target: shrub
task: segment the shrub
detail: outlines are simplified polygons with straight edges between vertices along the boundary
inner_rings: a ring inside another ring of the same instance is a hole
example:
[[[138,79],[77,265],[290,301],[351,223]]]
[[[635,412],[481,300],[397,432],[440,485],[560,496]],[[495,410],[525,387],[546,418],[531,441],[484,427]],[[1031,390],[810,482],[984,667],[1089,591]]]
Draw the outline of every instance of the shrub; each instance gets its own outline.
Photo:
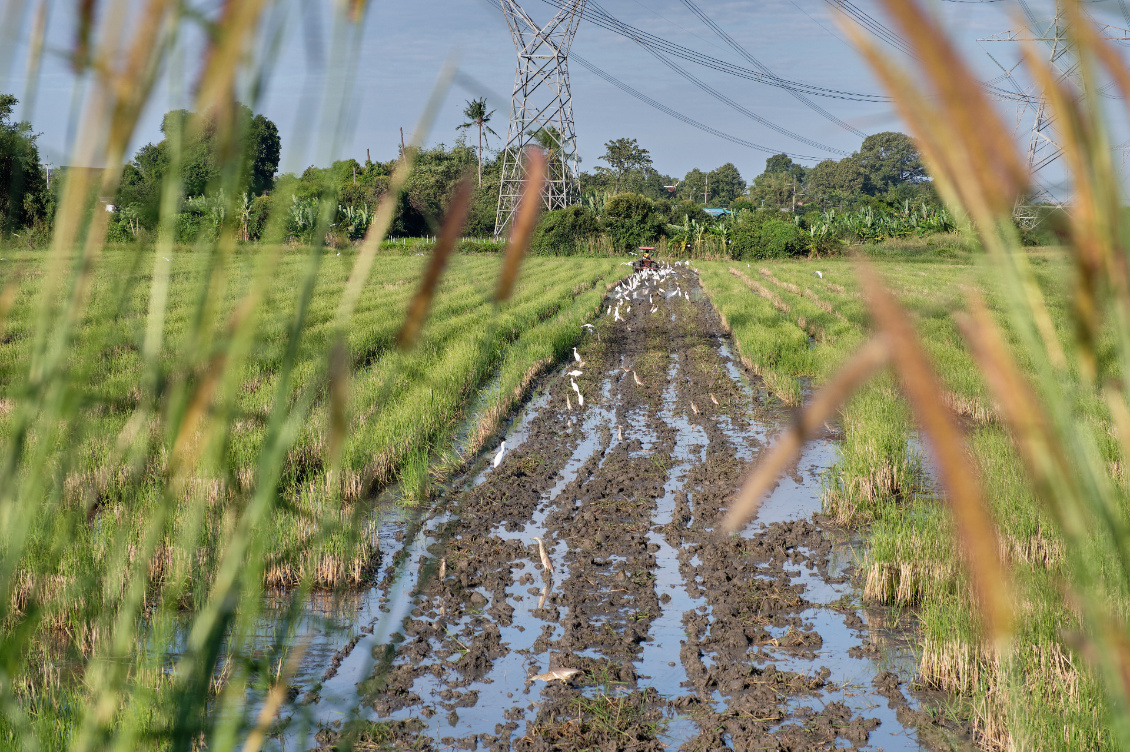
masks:
[[[264,194],[256,197],[251,201],[247,216],[247,235],[249,240],[260,240],[267,227],[273,200],[269,194]]]
[[[811,237],[792,222],[776,217],[777,212],[754,211],[741,213],[731,232],[731,253],[735,259],[783,258],[805,254],[808,250]]]
[[[590,238],[600,232],[600,222],[595,212],[586,207],[579,205],[553,211],[545,215],[536,229],[531,246],[534,252],[557,255],[571,255],[575,253],[579,242]]]
[[[656,241],[665,234],[665,224],[663,216],[651,200],[641,195],[625,193],[616,195],[608,201],[604,210],[603,228],[617,249],[628,250]]]
[[[783,258],[802,255],[807,252],[809,239],[803,231],[792,222],[779,219],[771,219],[762,226],[760,233],[760,245],[761,253],[756,257],[761,258]]]
[[[190,212],[182,212],[177,214],[174,226],[174,238],[177,243],[191,243],[195,242],[200,232],[200,216]]]

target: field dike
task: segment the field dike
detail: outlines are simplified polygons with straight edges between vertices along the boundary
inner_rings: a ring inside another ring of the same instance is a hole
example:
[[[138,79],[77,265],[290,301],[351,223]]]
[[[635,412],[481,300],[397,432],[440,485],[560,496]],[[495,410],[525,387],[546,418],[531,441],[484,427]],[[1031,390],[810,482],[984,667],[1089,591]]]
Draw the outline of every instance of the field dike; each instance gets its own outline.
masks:
[[[384,515],[379,540],[384,557],[377,588],[334,614],[344,629],[308,637],[306,665],[294,681],[301,696],[282,736],[284,749],[334,749],[348,730],[364,749],[824,749],[845,746],[889,750],[934,748],[937,739],[961,739],[932,720],[928,699],[909,690],[918,662],[896,612],[861,612],[852,582],[856,560],[851,544],[820,516],[820,477],[837,459],[831,439],[810,444],[793,474],[781,480],[752,525],[742,535],[722,536],[713,527],[744,475],[787,415],[784,407],[742,369],[694,273],[683,267],[662,279],[642,284],[619,302],[611,295],[578,352],[584,363],[569,362],[541,380],[527,404],[502,432],[508,450],[494,468],[494,443],[467,474],[440,493],[431,516],[419,521],[391,511]],[[580,370],[574,391],[567,371]],[[545,569],[535,536],[544,541]],[[358,686],[367,698],[357,706]]]

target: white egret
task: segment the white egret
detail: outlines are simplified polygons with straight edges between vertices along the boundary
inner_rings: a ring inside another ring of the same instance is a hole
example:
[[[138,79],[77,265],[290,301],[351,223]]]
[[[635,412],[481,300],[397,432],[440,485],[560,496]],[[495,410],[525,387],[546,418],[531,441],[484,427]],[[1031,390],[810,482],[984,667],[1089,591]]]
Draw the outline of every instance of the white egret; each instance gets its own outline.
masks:
[[[623,440],[622,431],[622,427],[619,425],[617,425],[618,441],[622,441]]]
[[[537,542],[541,563],[546,573],[553,573],[553,567],[545,548],[542,539],[536,536],[532,538]]]
[[[641,387],[645,385],[643,383],[634,370],[633,369],[632,374],[636,385]]]
[[[569,372],[568,371],[565,375],[572,377],[576,378],[575,377],[583,375],[583,372],[579,370],[574,370]]]
[[[814,272],[817,277],[822,279],[823,276],[821,271],[818,270]]]
[[[497,468],[502,461],[506,448],[505,441],[502,441],[499,449],[492,462],[492,467]]]
[[[573,353],[575,360],[578,364],[583,365],[584,363],[577,351],[576,347],[573,347]]]
[[[567,408],[571,413],[572,409],[571,400],[567,392],[566,396],[567,402]]]

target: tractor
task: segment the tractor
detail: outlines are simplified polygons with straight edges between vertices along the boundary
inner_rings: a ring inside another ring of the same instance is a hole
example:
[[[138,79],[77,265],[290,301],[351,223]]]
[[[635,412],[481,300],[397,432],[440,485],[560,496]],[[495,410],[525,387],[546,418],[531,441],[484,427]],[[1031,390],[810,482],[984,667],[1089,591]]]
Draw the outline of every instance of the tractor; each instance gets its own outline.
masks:
[[[651,253],[656,249],[653,247],[639,247],[640,257],[634,262],[633,267],[634,271],[638,272],[644,270],[659,270],[659,264],[651,258]]]

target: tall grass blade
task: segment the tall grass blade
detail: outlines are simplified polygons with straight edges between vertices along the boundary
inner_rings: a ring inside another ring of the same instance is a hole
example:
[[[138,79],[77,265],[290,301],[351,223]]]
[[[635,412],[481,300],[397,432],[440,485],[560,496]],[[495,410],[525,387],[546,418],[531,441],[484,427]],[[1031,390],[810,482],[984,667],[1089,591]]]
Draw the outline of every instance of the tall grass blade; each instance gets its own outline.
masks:
[[[547,160],[544,152],[540,148],[532,147],[526,150],[525,155],[526,176],[524,181],[518,210],[513,221],[495,296],[496,302],[501,303],[509,299],[512,293],[522,261],[528,249],[542,206],[542,195],[547,169]]]
[[[473,196],[474,187],[469,174],[459,183],[450,203],[447,216],[427,267],[421,280],[419,289],[409,305],[407,318],[397,337],[397,344],[403,350],[408,350],[414,345],[429,313],[434,295],[447,262],[459,239],[467,220]]]

